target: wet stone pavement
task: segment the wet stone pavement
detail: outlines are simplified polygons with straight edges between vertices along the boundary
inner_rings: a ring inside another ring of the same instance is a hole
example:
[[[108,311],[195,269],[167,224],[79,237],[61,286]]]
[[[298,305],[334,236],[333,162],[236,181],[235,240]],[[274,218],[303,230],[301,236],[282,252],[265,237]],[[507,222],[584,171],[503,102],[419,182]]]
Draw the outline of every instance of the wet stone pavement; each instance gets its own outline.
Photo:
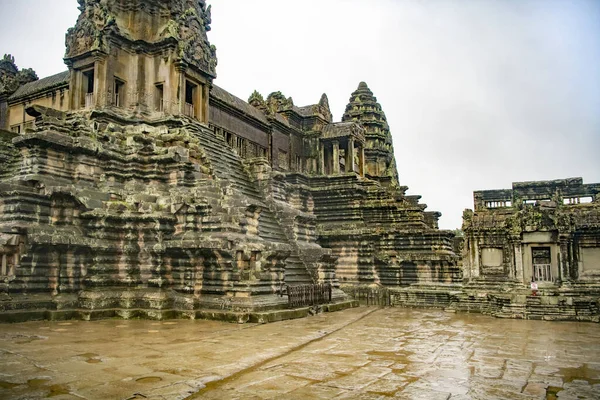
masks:
[[[263,325],[239,325],[209,321],[93,321],[38,322],[0,325],[0,398],[107,399],[173,399],[190,397],[200,399],[433,399],[600,399],[600,324],[586,323],[506,320],[471,314],[452,314],[439,311],[392,308],[383,309],[362,307],[308,318]]]

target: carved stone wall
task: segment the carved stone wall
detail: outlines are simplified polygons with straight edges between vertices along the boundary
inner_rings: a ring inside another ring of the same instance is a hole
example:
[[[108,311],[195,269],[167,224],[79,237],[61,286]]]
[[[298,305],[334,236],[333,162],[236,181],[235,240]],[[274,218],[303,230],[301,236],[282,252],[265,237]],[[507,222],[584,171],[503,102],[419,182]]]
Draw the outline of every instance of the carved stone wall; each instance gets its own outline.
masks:
[[[0,234],[21,236],[25,245],[3,250],[17,255],[9,270],[14,273],[7,290],[12,293],[77,294],[79,307],[86,309],[167,309],[179,307],[174,301],[184,302],[191,311],[204,307],[217,308],[226,300],[228,309],[251,310],[282,307],[286,302],[279,295],[282,286],[300,278],[304,282],[335,282],[332,258],[315,243],[314,222],[309,215],[299,218],[297,228],[286,233],[281,221],[286,221],[286,210],[270,207],[236,154],[230,150],[223,138],[192,120],[168,119],[154,125],[120,124],[110,112],[64,113],[33,106],[28,112],[36,116],[36,130],[13,139],[14,146],[20,153],[14,178],[0,180]],[[173,293],[152,302],[153,294]]]
[[[467,256],[465,260],[465,275],[475,278],[482,276],[496,276],[513,279],[522,283],[541,279],[546,283],[560,286],[563,282],[588,281],[597,281],[596,264],[597,260],[593,255],[588,257],[588,265],[586,269],[583,253],[592,254],[588,249],[598,248],[600,233],[600,213],[599,202],[600,184],[583,184],[581,177],[562,180],[514,183],[511,190],[478,191],[474,193],[475,212],[466,211],[463,218],[463,228],[465,232],[465,251]],[[536,251],[548,252],[547,262],[534,260]],[[489,259],[494,251],[496,255],[493,260]]]

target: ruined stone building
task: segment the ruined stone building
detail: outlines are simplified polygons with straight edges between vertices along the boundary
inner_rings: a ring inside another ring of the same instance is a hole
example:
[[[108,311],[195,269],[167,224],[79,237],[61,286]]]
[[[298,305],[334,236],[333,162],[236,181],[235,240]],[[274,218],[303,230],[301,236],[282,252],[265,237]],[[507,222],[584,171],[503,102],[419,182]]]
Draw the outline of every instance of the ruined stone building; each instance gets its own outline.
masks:
[[[500,277],[527,284],[533,279],[540,284],[557,286],[579,282],[600,282],[600,184],[583,184],[581,177],[551,181],[513,183],[512,189],[478,191],[474,193],[475,213],[467,211],[464,216],[464,228],[466,235],[464,277],[470,279]]]
[[[425,211],[426,206],[399,184],[389,126],[379,103],[364,82],[352,93],[341,123],[333,121],[326,94],[315,105],[299,106],[278,91],[265,97],[255,91],[246,103],[215,84],[217,61],[215,47],[209,43],[210,9],[202,0],[179,0],[134,2],[115,0],[79,0],[81,13],[74,27],[66,33],[66,72],[38,80],[32,70],[19,70],[9,55],[0,62],[0,244],[3,319],[54,317],[211,317],[220,312],[245,313],[285,308],[288,304],[282,289],[302,285],[331,284],[333,303],[342,304],[347,300],[339,286],[356,284],[398,286],[422,282],[456,282],[461,278],[450,232],[438,230],[439,213]]]
[[[484,305],[500,316],[535,317],[554,319],[599,320],[600,282],[600,184],[583,184],[582,177],[549,181],[521,182],[513,183],[512,189],[474,191],[474,211],[466,210],[463,217],[464,242],[463,257],[463,273],[465,280],[463,298],[456,299],[458,309]],[[539,294],[533,297],[529,286],[532,280],[538,284]],[[477,293],[486,293],[486,298],[478,302],[468,300],[469,295],[474,298]]]

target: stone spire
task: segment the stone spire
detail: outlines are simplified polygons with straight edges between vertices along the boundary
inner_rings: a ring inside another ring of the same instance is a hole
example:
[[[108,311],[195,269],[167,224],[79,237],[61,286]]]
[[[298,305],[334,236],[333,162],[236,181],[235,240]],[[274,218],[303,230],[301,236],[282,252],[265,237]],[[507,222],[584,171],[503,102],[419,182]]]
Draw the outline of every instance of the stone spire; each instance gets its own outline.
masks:
[[[14,57],[9,54],[5,54],[3,58],[0,58],[0,129],[9,129],[9,117],[8,119],[9,107],[7,102],[8,97],[16,91],[20,86],[38,79],[36,73],[31,69],[20,69],[16,66]]]
[[[360,82],[358,88],[352,94],[341,121],[352,121],[360,123],[364,127],[366,140],[365,157],[366,175],[372,178],[377,179],[383,182],[387,181],[394,186],[398,186],[398,178],[391,135],[385,114],[382,109],[376,98],[365,82]]]
[[[37,80],[38,78],[35,72],[31,69],[20,69],[16,66],[14,57],[9,54],[5,54],[3,58],[0,61],[0,95],[8,95],[13,93],[21,86],[29,82]]]
[[[325,93],[323,93],[318,104],[318,106],[321,112],[325,117],[327,121],[332,122],[333,118],[330,108],[328,97]]]

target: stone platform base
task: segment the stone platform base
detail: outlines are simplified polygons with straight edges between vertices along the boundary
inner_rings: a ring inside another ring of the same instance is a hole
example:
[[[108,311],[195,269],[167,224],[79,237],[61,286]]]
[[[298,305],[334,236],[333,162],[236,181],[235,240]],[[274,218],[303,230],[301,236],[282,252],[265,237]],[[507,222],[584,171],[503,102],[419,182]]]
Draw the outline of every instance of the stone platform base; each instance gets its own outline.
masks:
[[[123,293],[119,295],[111,293],[102,297],[104,301],[97,299],[90,301],[90,296],[72,294],[53,296],[48,294],[4,295],[0,296],[0,323],[9,323],[39,320],[94,320],[118,318],[123,319],[147,319],[156,320],[179,319],[201,319],[216,320],[237,323],[266,323],[305,317],[322,312],[331,312],[359,306],[357,301],[337,298],[332,303],[315,306],[290,309],[282,302],[275,304],[269,309],[265,300],[261,306],[254,309],[234,309],[229,305],[224,305],[222,309],[205,307],[216,302],[201,302],[189,296],[177,296],[176,301],[168,301],[156,295],[151,301],[143,296],[128,296]]]
[[[486,314],[500,318],[507,318],[540,320],[600,322],[600,292],[594,288],[576,287],[567,287],[545,288],[541,290],[534,296],[529,288],[523,287],[513,287],[509,290],[505,287],[483,287],[471,288],[459,285],[416,285],[411,287],[389,289],[392,305],[406,307],[441,308],[449,312],[473,312]]]

